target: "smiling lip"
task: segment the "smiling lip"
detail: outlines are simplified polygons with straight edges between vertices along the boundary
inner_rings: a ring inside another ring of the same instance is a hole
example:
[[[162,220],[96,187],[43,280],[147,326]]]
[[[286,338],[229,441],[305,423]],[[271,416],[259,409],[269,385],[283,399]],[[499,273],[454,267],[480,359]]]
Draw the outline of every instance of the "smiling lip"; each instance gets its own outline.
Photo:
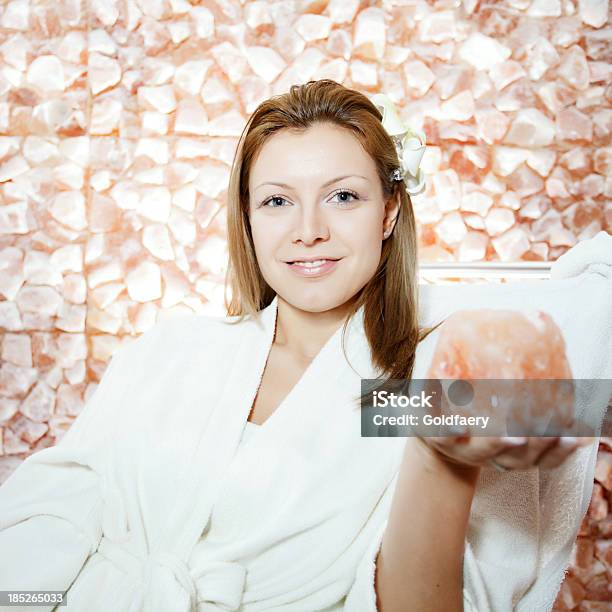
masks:
[[[340,258],[325,257],[321,256],[322,257],[313,257],[303,258],[295,260],[292,260],[285,262],[290,264],[298,262],[310,262],[320,260],[336,261]]]
[[[310,258],[306,260],[298,260],[294,262],[285,262],[291,271],[303,278],[306,277],[310,278],[323,276],[329,273],[335,269],[339,260],[337,259],[326,259],[320,258],[324,261],[319,265],[311,265],[309,266],[301,265],[301,262],[308,261],[317,261]]]

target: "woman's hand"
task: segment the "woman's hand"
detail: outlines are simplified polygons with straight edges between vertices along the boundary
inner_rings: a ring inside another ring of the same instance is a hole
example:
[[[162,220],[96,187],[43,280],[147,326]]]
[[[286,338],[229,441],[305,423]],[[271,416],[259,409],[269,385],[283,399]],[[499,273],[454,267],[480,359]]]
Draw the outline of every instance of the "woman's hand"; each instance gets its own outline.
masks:
[[[559,466],[578,448],[593,443],[593,438],[583,437],[578,438],[566,437],[533,437],[513,438],[458,435],[453,436],[417,438],[425,451],[431,453],[437,459],[453,465],[478,467],[491,466],[491,458],[501,468],[522,470],[537,466],[548,470]]]

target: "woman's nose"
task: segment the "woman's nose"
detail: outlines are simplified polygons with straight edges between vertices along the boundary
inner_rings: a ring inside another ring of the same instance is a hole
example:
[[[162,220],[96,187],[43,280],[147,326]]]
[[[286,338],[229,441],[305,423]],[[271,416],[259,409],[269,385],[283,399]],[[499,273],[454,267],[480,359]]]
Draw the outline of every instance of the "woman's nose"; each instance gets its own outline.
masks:
[[[329,239],[329,225],[325,216],[317,207],[305,207],[297,217],[293,231],[294,241],[300,241],[307,244],[315,242],[318,239]]]

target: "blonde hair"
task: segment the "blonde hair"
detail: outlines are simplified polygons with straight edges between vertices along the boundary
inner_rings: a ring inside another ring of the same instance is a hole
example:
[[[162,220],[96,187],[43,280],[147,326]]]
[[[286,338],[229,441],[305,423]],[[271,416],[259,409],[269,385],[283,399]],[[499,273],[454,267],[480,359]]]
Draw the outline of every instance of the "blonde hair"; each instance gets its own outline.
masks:
[[[261,148],[270,137],[281,130],[303,131],[317,123],[330,123],[349,130],[375,162],[385,202],[394,197],[399,197],[400,205],[395,228],[383,244],[380,262],[376,272],[353,301],[342,331],[343,340],[351,316],[364,306],[364,329],[371,351],[373,365],[392,379],[408,379],[412,376],[417,344],[439,326],[418,328],[417,237],[415,219],[411,201],[402,181],[394,181],[390,175],[399,165],[398,154],[393,141],[382,125],[382,114],[365,95],[329,79],[323,79],[292,86],[288,93],[272,97],[261,103],[250,117],[239,140],[229,179],[227,211],[229,260],[226,281],[232,292],[231,301],[224,300],[229,316],[239,317],[234,323],[270,305],[276,294],[263,278],[256,259],[249,219],[249,178],[251,166]]]

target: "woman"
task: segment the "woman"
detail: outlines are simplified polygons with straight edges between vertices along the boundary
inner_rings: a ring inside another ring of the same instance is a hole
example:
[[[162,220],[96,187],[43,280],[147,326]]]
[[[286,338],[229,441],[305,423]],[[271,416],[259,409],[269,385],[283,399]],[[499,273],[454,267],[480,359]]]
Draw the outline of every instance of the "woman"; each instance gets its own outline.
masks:
[[[543,539],[538,538],[538,465],[559,466],[576,447],[559,445],[559,438],[528,439],[519,449],[503,438],[367,438],[360,435],[360,411],[354,407],[362,378],[409,378],[413,372],[419,343],[431,330],[419,329],[416,276],[417,246],[414,216],[405,183],[397,180],[398,152],[376,106],[366,97],[327,79],[293,87],[288,94],[265,101],[252,115],[239,144],[230,179],[228,203],[230,319],[190,316],[164,320],[115,355],[94,396],[58,446],[31,455],[0,488],[0,590],[67,590],[67,610],[159,611],[266,610],[290,611],[511,610],[528,590],[550,610],[556,591],[547,588],[538,566]],[[511,473],[489,471],[487,495],[499,485],[508,492],[504,506],[468,531],[472,500],[478,497],[481,471],[491,457]],[[492,546],[497,546],[499,566],[490,562]],[[503,547],[519,542],[507,561]]]

